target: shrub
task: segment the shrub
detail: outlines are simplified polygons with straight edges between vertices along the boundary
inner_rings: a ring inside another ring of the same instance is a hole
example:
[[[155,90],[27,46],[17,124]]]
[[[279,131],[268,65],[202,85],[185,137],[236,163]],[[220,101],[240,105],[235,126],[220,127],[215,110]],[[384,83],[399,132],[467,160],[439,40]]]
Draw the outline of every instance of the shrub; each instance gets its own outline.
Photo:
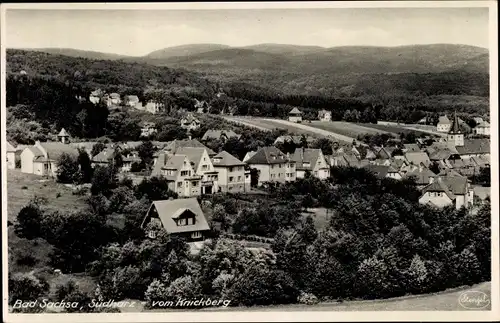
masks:
[[[32,239],[40,236],[40,224],[43,214],[37,201],[31,201],[29,204],[21,209],[17,217],[17,223],[15,226],[15,231],[18,236],[23,237],[28,239]]]
[[[9,278],[9,304],[13,304],[16,300],[31,301],[35,300],[40,297],[46,294],[49,290],[49,284],[44,280],[36,277],[32,274],[16,274]]]
[[[38,262],[38,260],[36,258],[29,254],[27,254],[19,257],[16,262],[19,265],[23,266],[27,266],[31,267],[37,264]]]

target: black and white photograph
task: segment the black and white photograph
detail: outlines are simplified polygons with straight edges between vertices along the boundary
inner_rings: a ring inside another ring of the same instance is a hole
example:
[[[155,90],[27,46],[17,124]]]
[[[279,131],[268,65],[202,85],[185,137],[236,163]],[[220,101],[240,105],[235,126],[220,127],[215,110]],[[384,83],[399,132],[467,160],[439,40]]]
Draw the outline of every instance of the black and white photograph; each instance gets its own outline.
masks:
[[[496,1],[350,2],[303,2],[1,4],[2,87],[1,108],[3,305],[5,322],[170,321],[231,321],[440,320],[500,320],[498,262],[498,42]]]

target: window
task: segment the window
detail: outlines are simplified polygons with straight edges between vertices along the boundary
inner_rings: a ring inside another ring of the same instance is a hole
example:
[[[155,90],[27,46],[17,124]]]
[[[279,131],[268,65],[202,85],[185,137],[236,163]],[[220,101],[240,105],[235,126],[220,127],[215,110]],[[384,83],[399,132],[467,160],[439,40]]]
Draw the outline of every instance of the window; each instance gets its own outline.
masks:
[[[282,168],[283,165],[281,164],[279,164],[279,168]]]
[[[280,179],[282,177],[282,173],[279,173],[278,176]]]
[[[229,167],[229,172],[233,172],[234,171],[234,167]]]
[[[202,168],[202,170],[208,170],[208,165],[203,165]]]
[[[154,230],[150,230],[148,233],[148,237],[152,239],[155,239],[156,237],[156,232]]]
[[[240,176],[238,176],[238,181],[241,181],[242,179],[242,177]]]
[[[317,176],[318,176],[318,171],[314,171],[314,175]]]
[[[181,171],[181,176],[188,176],[189,172],[190,171]]]
[[[183,184],[182,186],[183,183],[182,182],[178,182],[177,185],[178,188],[182,188]]]
[[[199,186],[198,185],[198,183],[199,182],[196,181],[192,182],[192,186],[195,187]]]
[[[310,167],[310,162],[304,162],[303,165],[305,167]]]
[[[200,238],[201,238],[202,235],[201,232],[197,231],[195,233],[194,231],[191,235],[191,236],[193,239]]]
[[[235,177],[231,176],[229,178],[229,182],[233,182],[234,178]]]

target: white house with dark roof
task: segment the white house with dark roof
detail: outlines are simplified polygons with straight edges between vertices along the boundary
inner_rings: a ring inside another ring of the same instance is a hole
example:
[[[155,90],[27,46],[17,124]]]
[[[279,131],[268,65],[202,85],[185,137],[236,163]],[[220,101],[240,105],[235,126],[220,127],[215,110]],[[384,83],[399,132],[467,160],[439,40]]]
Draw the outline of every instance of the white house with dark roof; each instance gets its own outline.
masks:
[[[207,149],[198,147],[185,147],[177,149],[175,155],[184,155],[188,157],[193,167],[194,172],[197,176],[201,176],[201,189],[200,187],[201,194],[210,194],[214,193],[218,191],[218,172],[215,170],[208,152]]]
[[[327,179],[330,175],[330,168],[321,150],[322,149],[302,148],[296,148],[293,154],[291,154],[290,159],[294,161],[296,166],[296,178],[304,178],[307,171],[309,171],[311,175],[320,179]]]
[[[207,220],[203,212],[201,207],[196,198],[183,198],[176,199],[153,201],[142,222],[141,227],[146,230],[148,237],[153,239],[156,238],[156,228],[161,227],[169,234],[181,236],[187,239],[187,241],[199,241],[204,239],[210,230]]]
[[[490,136],[490,126],[489,122],[479,117],[474,118],[476,125],[472,130],[474,134],[479,135]]]
[[[174,155],[167,153],[160,153],[152,171],[151,176],[160,176],[165,178],[169,183],[169,189],[175,192],[180,196],[185,197],[201,195],[201,186],[202,176],[196,174],[192,163],[186,155]]]
[[[24,173],[29,173],[42,176],[56,177],[57,173],[57,163],[59,159],[64,153],[74,157],[78,157],[78,150],[67,144],[64,144],[60,142],[44,142],[36,141],[35,145],[25,148],[21,154],[21,171]]]
[[[288,114],[288,118],[290,122],[301,123],[302,121],[302,113],[298,108],[294,107]]]
[[[390,178],[394,179],[399,180],[402,178],[401,174],[396,169],[391,166],[369,164],[363,167],[363,168],[368,171],[372,173],[376,176],[381,179],[384,178]]]
[[[465,207],[467,208],[473,205],[474,192],[466,177],[460,176],[439,176],[439,175],[431,180],[431,183],[422,189],[422,194],[419,200],[419,204],[429,204],[438,207],[442,207],[450,205],[454,205],[458,209]]]
[[[451,127],[452,122],[450,120],[445,114],[444,116],[440,116],[437,125],[437,131],[440,132],[444,133],[448,133]]]
[[[124,97],[124,101],[127,106],[131,107],[135,107],[140,101],[137,95],[127,95]]]
[[[228,192],[233,193],[249,191],[251,182],[250,175],[250,171],[245,169],[246,164],[225,151],[223,151],[212,157],[212,163],[215,170],[218,174],[218,186],[220,192]]]
[[[260,185],[265,182],[278,182],[282,183],[294,181],[296,180],[296,163],[277,148],[273,146],[270,146],[261,148],[245,161],[249,166],[258,170],[259,174],[258,184]]]

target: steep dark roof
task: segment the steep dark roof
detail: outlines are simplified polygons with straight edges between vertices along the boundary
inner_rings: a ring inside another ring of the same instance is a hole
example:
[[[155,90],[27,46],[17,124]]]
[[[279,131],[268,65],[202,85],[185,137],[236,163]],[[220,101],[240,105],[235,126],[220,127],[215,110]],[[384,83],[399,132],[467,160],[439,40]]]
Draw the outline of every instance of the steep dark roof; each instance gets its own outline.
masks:
[[[422,190],[422,194],[424,194],[428,192],[443,192],[453,201],[456,197],[448,187],[440,180],[435,180],[435,181],[427,186]]]
[[[444,116],[440,116],[439,119],[438,124],[451,124],[451,122],[447,116],[445,114]]]
[[[259,149],[253,156],[246,161],[247,164],[274,164],[285,163],[289,160],[286,155],[277,148],[273,146],[264,147]]]
[[[374,174],[378,177],[381,178],[385,178],[389,172],[390,166],[378,165],[369,164],[369,165],[364,166],[363,168]],[[393,168],[391,169],[394,171],[395,171]]]
[[[413,177],[417,185],[426,185],[430,183],[431,179],[437,175],[427,168],[417,168],[413,170],[406,173],[404,177],[407,178]]]
[[[210,129],[205,132],[205,133],[202,138],[202,140],[215,139],[219,139],[224,135],[228,138],[233,138],[231,137],[239,138],[242,136],[240,135],[235,133],[234,131],[230,130],[220,130]]]
[[[462,133],[461,132],[460,127],[460,123],[455,111],[454,115],[453,122],[451,127],[449,133],[454,134]]]

